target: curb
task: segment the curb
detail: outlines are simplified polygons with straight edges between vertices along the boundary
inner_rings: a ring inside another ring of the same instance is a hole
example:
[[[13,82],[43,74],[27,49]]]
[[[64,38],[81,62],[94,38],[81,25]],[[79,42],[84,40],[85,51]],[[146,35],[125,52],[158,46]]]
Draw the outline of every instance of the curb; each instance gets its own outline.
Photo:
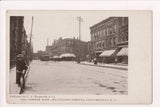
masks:
[[[97,65],[93,64],[95,65],[89,64],[81,63],[79,64],[92,66],[101,67],[110,68],[123,70],[128,70],[128,68],[120,67],[107,66],[99,65]]]

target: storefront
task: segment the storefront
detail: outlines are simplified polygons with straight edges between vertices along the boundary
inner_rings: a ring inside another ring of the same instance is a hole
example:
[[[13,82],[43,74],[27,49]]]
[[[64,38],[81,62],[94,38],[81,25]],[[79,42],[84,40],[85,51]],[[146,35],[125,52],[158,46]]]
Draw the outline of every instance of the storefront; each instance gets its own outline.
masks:
[[[128,48],[126,47],[124,48],[123,48],[119,51],[117,55],[118,61],[119,62],[123,63],[124,64],[128,64]]]
[[[115,62],[115,58],[116,50],[107,50],[103,51],[99,56],[101,57],[101,62],[104,63],[114,63]]]

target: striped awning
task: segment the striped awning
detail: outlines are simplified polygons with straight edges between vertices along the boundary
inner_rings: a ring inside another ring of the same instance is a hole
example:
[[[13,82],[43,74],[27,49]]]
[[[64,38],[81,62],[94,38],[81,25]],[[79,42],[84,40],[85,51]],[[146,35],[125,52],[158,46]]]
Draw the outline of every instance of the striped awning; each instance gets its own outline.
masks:
[[[61,57],[56,55],[54,56],[52,57],[54,58],[59,58]]]
[[[60,58],[67,57],[77,57],[72,53],[64,53],[66,54],[62,54],[61,53]]]
[[[128,56],[128,48],[123,48],[118,52],[117,56]]]
[[[113,53],[114,55],[115,50],[107,50],[105,51],[104,51],[98,56],[103,57],[108,57],[112,55]]]

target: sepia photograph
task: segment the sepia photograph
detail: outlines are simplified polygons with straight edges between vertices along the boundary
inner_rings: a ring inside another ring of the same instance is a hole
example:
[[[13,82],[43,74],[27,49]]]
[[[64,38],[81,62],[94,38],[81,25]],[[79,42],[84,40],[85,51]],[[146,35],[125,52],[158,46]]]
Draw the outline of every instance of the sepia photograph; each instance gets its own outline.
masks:
[[[151,87],[151,41],[152,33],[151,18],[152,14],[151,11],[120,11],[98,10],[54,10],[46,11],[42,10],[37,11],[17,10],[7,11],[7,55],[7,103],[56,103],[61,104],[66,103],[73,104],[71,103],[86,104],[98,104],[96,103],[104,104],[133,103],[150,103],[152,98]]]
[[[98,16],[98,17],[92,12],[87,15],[85,11],[80,14],[76,11],[70,11],[58,12],[57,10],[56,14],[46,15],[20,16],[10,16],[10,94],[69,94],[78,95],[76,94],[85,95],[126,95],[128,92],[128,26],[128,22],[129,18],[124,16],[106,16],[108,15]]]

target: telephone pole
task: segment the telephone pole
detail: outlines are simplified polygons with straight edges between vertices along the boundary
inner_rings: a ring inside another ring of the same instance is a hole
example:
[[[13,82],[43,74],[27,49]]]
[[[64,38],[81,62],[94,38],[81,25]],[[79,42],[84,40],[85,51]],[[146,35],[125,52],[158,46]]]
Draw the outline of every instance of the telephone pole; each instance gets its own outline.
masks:
[[[33,49],[32,42],[32,38],[33,34],[32,36],[33,25],[33,21],[34,17],[32,16],[31,28],[30,37],[30,44],[29,42],[30,46],[30,50],[29,48],[30,52],[29,58],[31,62],[32,59]]]
[[[80,15],[78,18],[77,16],[77,18],[79,22],[79,40],[81,40],[81,22],[83,21],[83,17],[82,19]]]
[[[47,46],[49,46],[49,39],[47,37]]]
[[[33,24],[33,19],[34,19],[32,15],[32,17],[31,27],[30,38],[30,44],[32,41],[32,36]]]

